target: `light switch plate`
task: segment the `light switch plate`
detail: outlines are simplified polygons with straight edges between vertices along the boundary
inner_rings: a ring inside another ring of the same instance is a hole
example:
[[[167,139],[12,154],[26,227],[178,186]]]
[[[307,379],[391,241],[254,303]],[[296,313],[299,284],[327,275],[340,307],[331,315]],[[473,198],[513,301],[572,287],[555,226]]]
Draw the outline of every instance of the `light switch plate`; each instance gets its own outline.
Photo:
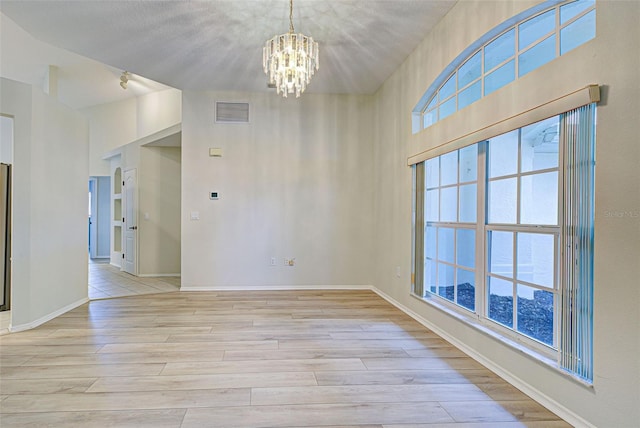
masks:
[[[222,148],[209,148],[209,156],[212,157],[222,157],[223,152]]]

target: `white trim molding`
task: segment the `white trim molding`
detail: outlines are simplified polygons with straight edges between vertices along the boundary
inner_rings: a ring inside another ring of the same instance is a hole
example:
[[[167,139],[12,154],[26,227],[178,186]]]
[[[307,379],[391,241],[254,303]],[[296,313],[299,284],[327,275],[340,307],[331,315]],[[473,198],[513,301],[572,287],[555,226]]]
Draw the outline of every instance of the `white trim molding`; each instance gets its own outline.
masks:
[[[241,285],[219,286],[207,286],[203,287],[199,286],[188,286],[182,285],[180,291],[188,292],[199,291],[269,291],[292,290],[370,290],[375,291],[373,285],[294,285],[285,284],[281,285],[266,285],[262,286],[254,285]]]
[[[89,297],[85,297],[60,309],[33,321],[25,324],[15,325],[11,325],[8,332],[15,333],[32,329],[37,327],[53,319],[86,303],[90,301]]]
[[[144,278],[163,277],[181,277],[181,273],[169,273],[165,274],[139,274],[136,276]]]

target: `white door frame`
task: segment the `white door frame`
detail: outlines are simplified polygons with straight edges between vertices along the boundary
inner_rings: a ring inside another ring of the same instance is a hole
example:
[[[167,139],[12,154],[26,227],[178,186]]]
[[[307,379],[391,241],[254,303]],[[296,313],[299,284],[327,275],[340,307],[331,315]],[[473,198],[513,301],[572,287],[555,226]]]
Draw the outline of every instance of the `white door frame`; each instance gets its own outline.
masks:
[[[137,172],[134,167],[133,169],[125,170],[123,177],[124,184],[122,192],[123,196],[122,200],[123,206],[123,244],[122,248],[123,252],[122,270],[133,275],[137,276],[138,272],[138,212],[137,208],[138,202],[137,198],[138,194],[137,189]]]
[[[91,216],[88,217],[89,223],[89,257],[92,259],[96,258],[97,254],[97,204],[98,188],[97,179],[94,177],[89,177],[89,190],[91,195],[89,203],[90,204]]]

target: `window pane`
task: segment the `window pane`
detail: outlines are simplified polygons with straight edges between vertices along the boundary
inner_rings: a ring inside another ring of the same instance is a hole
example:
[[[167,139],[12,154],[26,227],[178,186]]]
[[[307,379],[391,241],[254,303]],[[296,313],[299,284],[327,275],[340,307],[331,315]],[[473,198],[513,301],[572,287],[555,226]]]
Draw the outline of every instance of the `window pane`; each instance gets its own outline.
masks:
[[[479,51],[465,62],[458,70],[458,87],[459,89],[463,88],[476,79],[480,77],[481,73],[481,52]]]
[[[437,252],[436,241],[437,228],[433,226],[427,226],[425,230],[425,236],[424,247],[425,257],[435,260]]]
[[[519,75],[520,77],[552,60],[556,57],[555,35],[552,35],[520,55],[519,58]]]
[[[514,55],[515,51],[515,29],[512,29],[497,38],[485,47],[485,73]]]
[[[558,223],[558,172],[547,173],[521,177],[521,214],[520,223],[524,224],[555,225]]]
[[[457,229],[456,264],[472,268],[475,266],[475,230],[471,229]]]
[[[454,263],[454,229],[450,228],[438,228],[438,260],[446,261],[450,263]],[[451,279],[453,284],[453,276]]]
[[[439,295],[449,300],[453,301],[454,297],[454,270],[453,266],[446,265],[439,262],[438,267],[438,295]]]
[[[512,60],[507,63],[501,67],[497,69],[491,73],[485,76],[485,81],[484,94],[485,96],[502,87],[514,80],[515,76],[515,62]]]
[[[517,179],[514,178],[498,180],[489,182],[488,205],[488,222],[493,223],[514,224],[517,220],[516,206],[517,190]]]
[[[436,93],[432,98],[427,107],[425,110],[425,111],[429,111],[433,109],[437,104],[438,98]]]
[[[459,93],[458,98],[458,108],[459,110],[476,101],[481,98],[481,81],[479,80],[470,86],[466,89]]]
[[[517,233],[517,279],[550,288],[554,288],[554,262],[555,256],[554,239],[554,235],[548,234],[526,233]]]
[[[452,114],[456,111],[456,97],[453,97],[448,101],[442,104],[439,108],[439,119],[441,120]]]
[[[441,164],[441,186],[443,186],[457,183],[458,171],[458,151],[454,151],[445,154],[440,157],[441,159],[440,166]]]
[[[555,8],[542,14],[530,19],[519,25],[519,51],[527,47],[540,38],[555,29]]]
[[[425,197],[425,217],[426,221],[439,221],[439,189],[427,191]]]
[[[488,231],[489,253],[489,259],[488,264],[490,272],[499,275],[511,278],[513,277],[513,232],[497,231]]]
[[[441,188],[440,221],[447,222],[457,222],[457,188],[455,185],[454,187]]]
[[[461,269],[457,269],[457,291],[456,302],[460,305],[471,310],[475,310],[475,272]]]
[[[439,92],[439,98],[440,102],[441,102],[449,97],[455,93],[456,89],[456,74],[454,73],[444,84],[441,88]]]
[[[476,184],[469,185],[460,186],[459,191],[460,195],[459,218],[459,222],[466,222],[475,223],[476,219],[477,207]]]
[[[582,0],[574,2],[561,6],[560,11],[560,23],[561,25],[565,23],[585,10],[591,7],[595,4],[595,0]]]
[[[459,150],[459,163],[460,167],[459,182],[469,182],[477,180],[477,163],[478,149],[477,144],[474,144]]]
[[[518,283],[517,290],[518,295],[517,308],[517,318],[518,316],[517,329],[519,332],[552,346],[553,344],[553,311],[554,305],[552,292],[542,290],[538,290]]]
[[[515,130],[504,134],[500,135],[489,140],[489,170],[488,174],[489,178],[493,178],[506,175],[517,174],[518,145],[519,131]]]
[[[569,51],[594,38],[596,29],[595,24],[595,9],[561,30],[560,39],[560,54],[562,55]]]
[[[437,116],[438,110],[436,109],[431,111],[424,114],[423,119],[423,128],[426,128],[432,125],[438,121]]]
[[[435,293],[437,291],[436,270],[436,262],[428,260],[425,261],[424,276],[424,290],[428,290]]]
[[[426,182],[427,188],[434,188],[439,186],[439,161],[440,161],[439,157],[435,157],[426,161]]]
[[[513,327],[513,283],[497,278],[490,277],[488,278],[489,290],[489,318],[509,327]]]
[[[521,139],[521,171],[525,172],[558,167],[558,155],[559,117],[557,116],[522,128]]]

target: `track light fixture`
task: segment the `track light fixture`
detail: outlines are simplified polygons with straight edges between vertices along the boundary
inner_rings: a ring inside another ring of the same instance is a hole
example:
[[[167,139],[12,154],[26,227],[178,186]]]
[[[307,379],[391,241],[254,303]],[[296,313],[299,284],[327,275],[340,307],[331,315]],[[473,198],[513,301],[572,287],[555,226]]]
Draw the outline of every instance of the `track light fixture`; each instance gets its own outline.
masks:
[[[120,85],[124,91],[125,90],[127,89],[128,82],[131,76],[131,74],[127,71],[123,71],[123,72],[120,78]]]

